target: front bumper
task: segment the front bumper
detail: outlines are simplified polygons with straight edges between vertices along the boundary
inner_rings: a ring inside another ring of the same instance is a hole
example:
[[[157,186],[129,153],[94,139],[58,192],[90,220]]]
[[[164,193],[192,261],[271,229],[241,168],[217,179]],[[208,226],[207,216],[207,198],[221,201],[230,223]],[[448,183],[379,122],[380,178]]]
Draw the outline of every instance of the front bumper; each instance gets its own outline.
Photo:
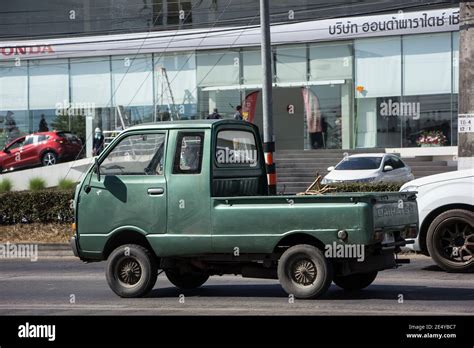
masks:
[[[70,241],[70,246],[74,254],[74,256],[79,257],[80,257],[79,255],[77,243],[77,239],[76,236],[73,236]]]

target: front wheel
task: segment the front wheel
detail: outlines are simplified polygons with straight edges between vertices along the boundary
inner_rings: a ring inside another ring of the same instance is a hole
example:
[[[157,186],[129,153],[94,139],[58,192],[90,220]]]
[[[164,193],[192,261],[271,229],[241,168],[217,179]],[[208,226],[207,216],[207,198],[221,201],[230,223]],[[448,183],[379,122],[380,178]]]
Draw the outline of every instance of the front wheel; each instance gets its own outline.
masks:
[[[149,250],[139,245],[127,244],[116,248],[110,255],[107,261],[106,272],[107,281],[110,287],[118,296],[126,298],[142,297],[151,291],[157,280],[158,266],[155,258]]]
[[[343,276],[338,276],[334,277],[334,283],[341,288],[347,291],[357,291],[367,287],[376,279],[378,271],[374,272],[364,273],[358,274],[354,274]]]
[[[428,229],[426,242],[430,255],[437,265],[446,271],[451,272],[474,272],[474,213],[470,211],[462,209],[452,209],[441,214],[434,219]]]
[[[333,275],[332,264],[327,260],[319,249],[311,245],[302,245],[292,246],[283,253],[278,263],[278,277],[281,285],[288,294],[301,299],[317,298],[325,293],[331,284]]]
[[[169,269],[165,271],[165,273],[168,279],[172,284],[181,289],[192,289],[197,288],[204,284],[208,279],[209,275],[200,272],[196,272],[180,273],[180,269]]]
[[[57,156],[54,152],[50,151],[44,153],[41,160],[43,166],[48,166],[53,165],[57,163]]]

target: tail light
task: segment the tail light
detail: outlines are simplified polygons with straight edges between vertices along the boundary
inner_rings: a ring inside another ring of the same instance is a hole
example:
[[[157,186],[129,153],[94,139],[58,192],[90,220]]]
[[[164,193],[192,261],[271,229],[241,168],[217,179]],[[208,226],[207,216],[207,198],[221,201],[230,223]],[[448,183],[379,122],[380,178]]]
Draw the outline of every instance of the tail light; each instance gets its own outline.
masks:
[[[54,140],[54,141],[61,144],[65,143],[65,139],[63,138],[56,138],[52,140]]]

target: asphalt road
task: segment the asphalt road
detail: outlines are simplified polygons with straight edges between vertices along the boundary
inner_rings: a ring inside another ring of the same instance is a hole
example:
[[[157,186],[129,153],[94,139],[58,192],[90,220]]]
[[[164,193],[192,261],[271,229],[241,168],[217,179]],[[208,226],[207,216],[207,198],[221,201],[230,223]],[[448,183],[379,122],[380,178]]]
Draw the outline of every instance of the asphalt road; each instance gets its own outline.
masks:
[[[371,286],[357,294],[348,294],[333,285],[323,299],[315,300],[296,300],[291,304],[277,281],[271,280],[250,279],[233,276],[212,277],[203,287],[190,291],[182,291],[172,286],[164,275],[160,275],[153,291],[148,297],[137,299],[121,299],[110,290],[106,282],[104,271],[105,263],[85,264],[73,258],[40,260],[36,262],[12,260],[0,260],[0,315],[139,315],[365,315],[458,315],[474,313],[474,274],[449,274],[442,271],[427,257],[412,257],[412,263],[397,269],[382,272]]]

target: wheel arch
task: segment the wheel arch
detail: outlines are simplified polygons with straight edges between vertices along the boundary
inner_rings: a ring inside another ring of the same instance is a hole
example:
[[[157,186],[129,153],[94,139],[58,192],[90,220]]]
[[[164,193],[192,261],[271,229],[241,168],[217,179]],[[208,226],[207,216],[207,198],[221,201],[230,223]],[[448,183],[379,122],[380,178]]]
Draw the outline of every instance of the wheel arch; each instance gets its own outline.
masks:
[[[273,250],[274,254],[279,254],[283,252],[290,247],[301,244],[306,244],[314,246],[324,252],[325,248],[325,244],[317,238],[309,234],[302,232],[296,232],[285,236],[278,241]]]
[[[423,254],[430,256],[427,247],[426,238],[429,226],[437,216],[449,210],[458,209],[462,209],[466,210],[471,211],[473,210],[473,206],[468,204],[460,203],[456,203],[452,204],[449,204],[441,206],[435,209],[428,214],[422,222],[419,233],[418,239],[420,248]]]
[[[127,227],[114,231],[108,239],[104,246],[102,254],[104,259],[107,259],[110,254],[118,247],[125,244],[136,244],[141,246],[147,249],[154,255],[155,255],[154,251],[149,242],[144,232],[138,229],[131,227]]]

